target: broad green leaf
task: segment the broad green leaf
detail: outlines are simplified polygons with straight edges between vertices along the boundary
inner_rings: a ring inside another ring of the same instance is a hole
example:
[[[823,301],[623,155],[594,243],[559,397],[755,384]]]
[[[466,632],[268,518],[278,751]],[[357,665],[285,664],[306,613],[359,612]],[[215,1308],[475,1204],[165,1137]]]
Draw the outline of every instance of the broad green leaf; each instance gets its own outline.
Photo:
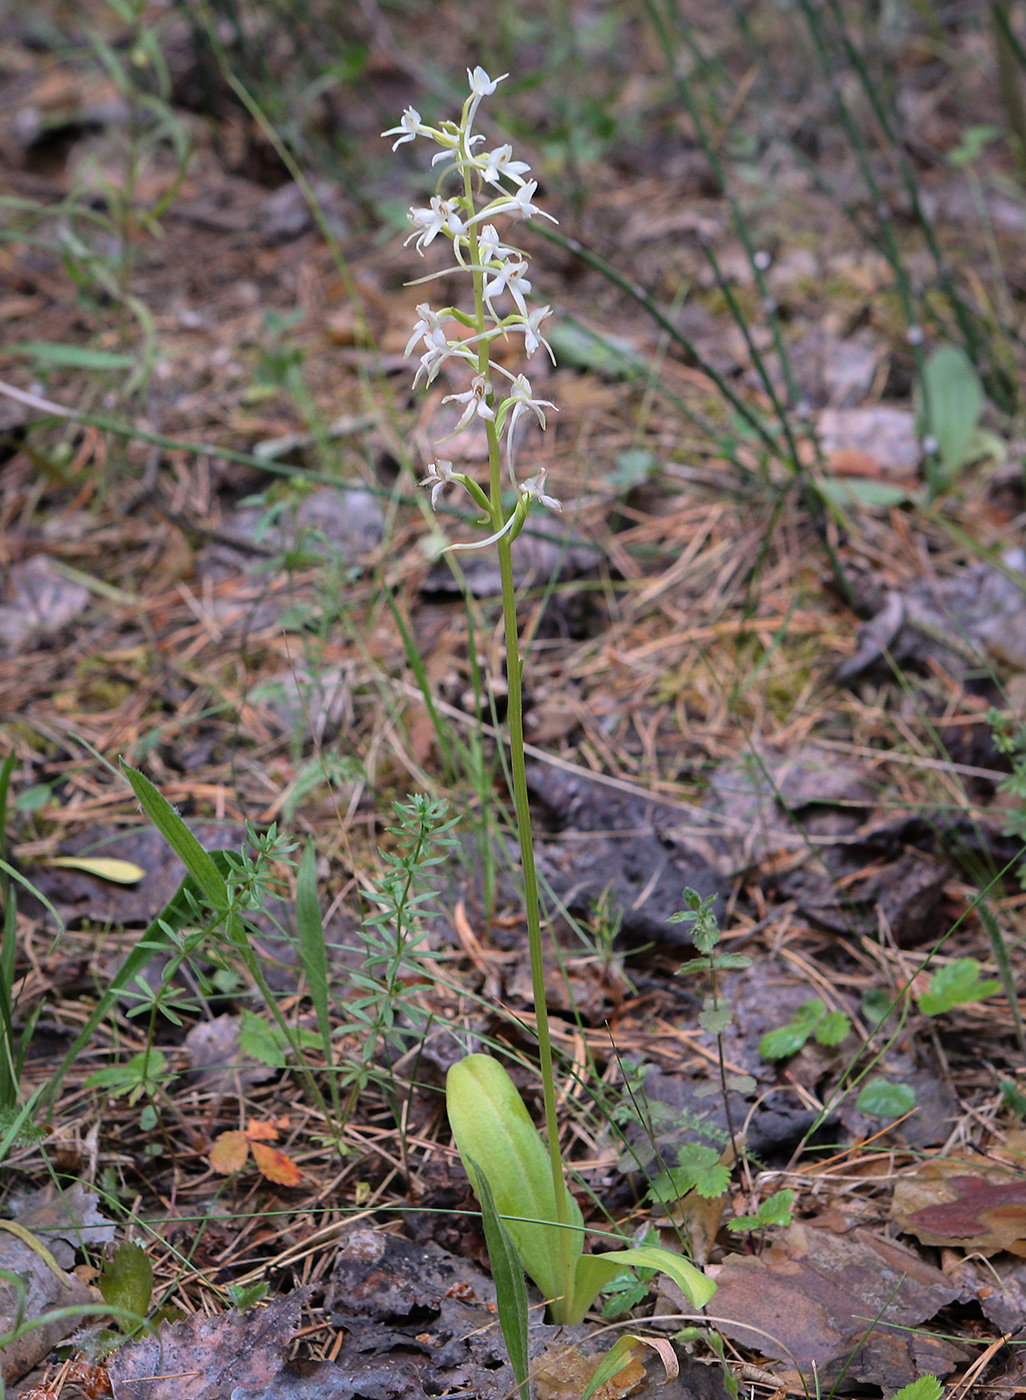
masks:
[[[583,1256],[581,1260],[594,1258],[608,1264],[615,1264],[618,1268],[623,1266],[652,1268],[672,1279],[681,1289],[694,1307],[699,1308],[705,1307],[716,1292],[716,1284],[692,1263],[681,1256],[660,1246],[640,1245],[632,1249],[609,1252],[599,1256]]]
[[[124,764],[123,771],[145,813],[184,864],[210,902],[217,908],[226,903],[226,886],[224,878],[210,854],[206,852],[181,818],[148,779],[139,771]]]
[[[153,1271],[151,1262],[144,1249],[140,1245],[130,1242],[121,1243],[105,1263],[99,1279],[99,1287],[105,1302],[113,1307],[126,1309],[142,1320],[149,1311],[153,1288]]]
[[[599,1388],[617,1375],[629,1364],[632,1354],[639,1346],[646,1345],[657,1351],[664,1364],[666,1383],[679,1375],[679,1364],[670,1341],[664,1338],[644,1337],[633,1334],[623,1334],[605,1355],[582,1394],[580,1400],[590,1400]]]
[[[918,996],[919,1009],[928,1015],[939,1015],[958,1005],[974,1002],[994,994],[1001,988],[997,979],[980,979],[980,963],[974,958],[969,957],[955,960],[945,967],[940,968],[931,978],[928,991]]]
[[[984,403],[983,391],[978,376],[964,349],[953,346],[942,346],[931,353],[925,364],[918,399],[917,425],[924,436],[931,435],[937,441],[937,450],[945,479],[936,484],[943,488],[971,458],[970,447]]]
[[[13,804],[16,810],[25,813],[33,813],[41,810],[46,807],[53,797],[53,785],[48,783],[31,785],[17,794]]]
[[[27,342],[8,347],[7,353],[29,356],[41,366],[49,366],[97,370],[133,369],[137,362],[137,356],[70,344],[42,342]]]
[[[582,326],[569,321],[561,321],[546,333],[559,362],[590,370],[609,378],[633,378],[647,371],[645,362],[629,341],[613,336],[601,337]]]
[[[529,1317],[527,1292],[524,1272],[511,1236],[497,1210],[487,1175],[476,1163],[463,1159],[469,1173],[471,1167],[475,1168],[479,1201],[481,1205],[483,1226],[496,1289],[498,1317],[522,1400],[530,1400],[528,1340]]]
[[[901,1117],[912,1110],[916,1104],[916,1091],[911,1085],[891,1082],[880,1077],[875,1077],[867,1082],[859,1093],[856,1104],[859,1110],[871,1116],[891,1119]]]
[[[454,1139],[477,1195],[481,1172],[487,1176],[497,1212],[503,1218],[523,1266],[547,1299],[558,1300],[552,1315],[566,1321],[567,1293],[572,1292],[575,1267],[583,1246],[583,1220],[578,1204],[563,1184],[564,1210],[570,1231],[560,1229],[548,1151],[507,1071],[493,1057],[474,1053],[451,1067],[446,1078],[446,1105]],[[564,1280],[563,1261],[568,1250],[571,1278]]]
[[[80,870],[111,882],[128,885],[137,883],[147,875],[145,870],[132,862],[122,859],[105,857],[65,856],[54,856],[44,862],[47,866],[75,869]]]

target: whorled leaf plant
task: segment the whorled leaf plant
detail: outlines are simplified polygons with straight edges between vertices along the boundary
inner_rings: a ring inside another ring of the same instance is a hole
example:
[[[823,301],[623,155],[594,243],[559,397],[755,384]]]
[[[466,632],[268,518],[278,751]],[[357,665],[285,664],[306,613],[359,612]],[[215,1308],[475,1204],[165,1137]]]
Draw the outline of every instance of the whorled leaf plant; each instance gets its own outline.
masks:
[[[686,1258],[662,1247],[642,1246],[595,1255],[584,1253],[584,1226],[580,1208],[566,1185],[558,1140],[555,1078],[543,979],[542,934],[526,777],[522,713],[522,673],[511,550],[535,502],[558,511],[561,504],[546,493],[544,469],[521,482],[516,471],[517,430],[521,420],[533,418],[544,430],[549,402],[536,397],[528,377],[491,358],[494,342],[522,335],[526,359],[543,349],[554,359],[542,329],[552,308],[529,309],[525,294],[531,291],[527,255],[501,236],[495,220],[523,221],[546,214],[533,203],[538,185],[507,144],[487,151],[485,137],[472,129],[480,103],[499,83],[478,67],[468,74],[470,89],[459,120],[428,126],[411,106],[385,137],[396,137],[392,148],[424,136],[439,148],[431,163],[442,165],[437,190],[427,206],[410,209],[411,239],[420,254],[439,236],[449,241],[455,263],[438,274],[465,273],[472,287],[473,311],[422,304],[406,352],[423,347],[415,382],[432,382],[446,363],[465,367],[470,387],[443,400],[464,406],[450,438],[478,419],[484,424],[488,444],[488,489],[441,457],[429,465],[422,484],[430,488],[432,506],[449,486],[459,486],[483,512],[486,538],[448,549],[497,547],[500,565],[508,689],[508,735],[511,781],[521,856],[547,1143],[536,1129],[511,1078],[494,1057],[471,1053],[448,1072],[447,1107],[455,1142],[477,1193],[491,1238],[511,1242],[519,1261],[546,1297],[553,1322],[579,1323],[604,1285],[626,1265],[659,1269],[675,1280],[695,1307],[705,1306],[716,1286]],[[500,1288],[500,1317],[514,1358],[525,1356],[526,1304]],[[513,493],[510,507],[503,500],[503,465]]]

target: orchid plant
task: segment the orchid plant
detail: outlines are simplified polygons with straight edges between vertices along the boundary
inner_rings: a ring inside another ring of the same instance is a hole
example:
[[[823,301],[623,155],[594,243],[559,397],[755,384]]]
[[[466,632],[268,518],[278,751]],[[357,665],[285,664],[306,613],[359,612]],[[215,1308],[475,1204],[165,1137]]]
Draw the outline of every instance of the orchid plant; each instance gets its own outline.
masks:
[[[598,1255],[583,1254],[584,1230],[580,1208],[566,1186],[559,1146],[555,1080],[543,974],[542,933],[526,776],[522,713],[522,673],[511,550],[535,503],[558,512],[561,503],[547,493],[544,468],[522,481],[517,472],[518,429],[532,419],[544,430],[550,402],[536,396],[528,377],[491,358],[496,341],[522,336],[525,360],[543,350],[555,361],[544,331],[552,307],[529,307],[527,296],[532,290],[528,255],[506,239],[505,224],[552,217],[536,205],[537,182],[507,143],[490,150],[474,126],[480,104],[501,82],[478,67],[468,74],[470,89],[459,120],[428,126],[412,106],[384,136],[394,138],[393,149],[423,137],[438,147],[431,164],[442,166],[436,192],[426,206],[410,208],[411,241],[421,256],[439,237],[449,242],[454,263],[420,280],[464,272],[472,288],[473,310],[420,304],[406,354],[422,349],[414,384],[433,382],[445,364],[465,367],[469,387],[442,399],[462,406],[458,421],[443,443],[480,419],[488,442],[488,490],[440,455],[430,464],[421,484],[429,489],[432,508],[450,487],[461,488],[483,513],[484,539],[447,546],[451,550],[497,547],[500,568],[508,687],[508,734],[511,781],[520,850],[544,1107],[546,1148],[506,1070],[490,1056],[471,1053],[449,1071],[446,1103],[455,1141],[479,1199],[499,1289],[500,1316],[519,1382],[526,1387],[526,1301],[515,1306],[516,1282],[506,1265],[515,1257],[546,1295],[553,1322],[580,1322],[602,1287],[626,1264],[661,1269],[675,1279],[696,1307],[706,1304],[716,1288],[695,1266],[672,1251],[646,1246]],[[504,471],[512,491],[512,506],[503,504]]]

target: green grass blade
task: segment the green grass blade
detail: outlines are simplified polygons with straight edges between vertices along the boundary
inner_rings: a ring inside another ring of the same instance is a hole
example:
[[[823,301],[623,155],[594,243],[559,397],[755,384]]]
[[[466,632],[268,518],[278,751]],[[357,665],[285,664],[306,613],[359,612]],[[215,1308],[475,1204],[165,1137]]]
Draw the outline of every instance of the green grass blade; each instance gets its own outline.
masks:
[[[123,771],[146,815],[185,865],[209,901],[218,909],[226,904],[227,889],[225,880],[211,856],[203,847],[163,796],[143,774],[127,765],[123,765]]]
[[[326,1062],[330,1076],[330,1089],[336,1119],[340,1112],[336,1079],[332,1069],[333,1063],[326,949],[323,924],[316,886],[316,857],[313,842],[308,842],[298,869],[296,887],[296,921],[300,955],[310,994],[314,1007]]]

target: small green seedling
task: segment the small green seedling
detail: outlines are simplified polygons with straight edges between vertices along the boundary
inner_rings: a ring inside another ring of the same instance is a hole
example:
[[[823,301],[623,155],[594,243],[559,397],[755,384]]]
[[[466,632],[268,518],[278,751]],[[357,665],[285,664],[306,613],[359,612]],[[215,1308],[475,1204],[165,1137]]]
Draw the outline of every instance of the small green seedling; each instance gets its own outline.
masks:
[[[822,1000],[815,998],[806,1002],[786,1025],[766,1033],[760,1040],[759,1050],[764,1059],[775,1060],[783,1059],[798,1053],[812,1036],[818,1044],[825,1046],[835,1046],[841,1043],[850,1030],[851,1024],[847,1015],[841,1011],[828,1011]]]
[[[773,1226],[788,1226],[792,1221],[794,1204],[797,1194],[796,1189],[786,1188],[764,1199],[755,1214],[737,1217],[727,1223],[728,1229],[735,1232],[757,1230]]]
[[[996,979],[985,979],[980,977],[980,964],[976,959],[969,957],[956,960],[934,973],[930,980],[928,990],[918,995],[919,1010],[930,1016],[940,1015],[958,1006],[983,1000],[1000,990],[1000,982]]]
[[[112,1097],[127,1097],[129,1104],[134,1105],[144,1095],[151,1099],[163,1093],[173,1075],[162,1052],[156,1049],[150,1048],[138,1053],[122,1064],[111,1065],[94,1072],[85,1080],[85,1087],[106,1089]]]

